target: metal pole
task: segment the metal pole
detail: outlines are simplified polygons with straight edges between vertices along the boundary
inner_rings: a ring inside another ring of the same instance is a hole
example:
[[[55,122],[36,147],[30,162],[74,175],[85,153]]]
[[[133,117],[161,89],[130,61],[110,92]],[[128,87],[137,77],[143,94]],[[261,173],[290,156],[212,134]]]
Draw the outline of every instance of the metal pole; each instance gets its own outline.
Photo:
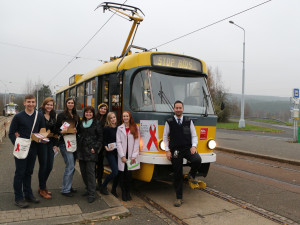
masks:
[[[239,123],[239,128],[244,128],[245,126],[244,113],[245,103],[245,99],[244,95],[245,91],[245,29],[242,27],[236,24],[232,21],[230,21],[228,22],[234,25],[243,30],[244,34],[243,47],[243,61],[242,78],[242,88],[241,105],[241,113]]]

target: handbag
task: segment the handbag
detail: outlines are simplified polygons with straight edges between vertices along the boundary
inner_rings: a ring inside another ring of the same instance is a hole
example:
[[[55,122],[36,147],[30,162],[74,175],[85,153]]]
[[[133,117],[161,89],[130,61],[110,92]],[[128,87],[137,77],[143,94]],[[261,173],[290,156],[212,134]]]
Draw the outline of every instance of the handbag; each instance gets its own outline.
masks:
[[[25,159],[27,157],[31,144],[31,138],[28,139],[26,138],[17,137],[15,143],[13,153],[14,156],[19,159]],[[34,121],[31,132],[30,137],[31,137],[37,119],[38,111],[36,111],[36,113]]]
[[[77,149],[77,145],[76,134],[68,134],[63,136],[66,147],[66,150],[69,152],[75,152]]]

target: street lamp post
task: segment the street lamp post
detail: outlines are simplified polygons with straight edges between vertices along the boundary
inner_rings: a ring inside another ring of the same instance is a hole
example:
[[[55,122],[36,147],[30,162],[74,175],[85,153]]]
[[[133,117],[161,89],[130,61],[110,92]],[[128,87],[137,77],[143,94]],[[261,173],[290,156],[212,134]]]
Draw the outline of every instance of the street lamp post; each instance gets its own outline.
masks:
[[[244,34],[243,47],[243,61],[242,78],[242,89],[241,106],[241,113],[239,123],[239,128],[243,128],[245,127],[244,112],[244,106],[245,100],[244,96],[245,84],[245,29],[240,26],[236,24],[232,21],[230,21],[228,22],[234,25],[243,30]]]

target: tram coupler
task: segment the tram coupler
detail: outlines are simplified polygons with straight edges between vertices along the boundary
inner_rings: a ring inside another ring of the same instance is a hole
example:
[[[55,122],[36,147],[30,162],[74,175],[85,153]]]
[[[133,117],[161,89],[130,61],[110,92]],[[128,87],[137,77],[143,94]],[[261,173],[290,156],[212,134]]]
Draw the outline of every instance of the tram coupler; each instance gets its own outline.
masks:
[[[206,187],[206,183],[200,180],[195,180],[190,177],[189,174],[185,174],[184,177],[184,181],[186,181],[192,189],[205,189]]]

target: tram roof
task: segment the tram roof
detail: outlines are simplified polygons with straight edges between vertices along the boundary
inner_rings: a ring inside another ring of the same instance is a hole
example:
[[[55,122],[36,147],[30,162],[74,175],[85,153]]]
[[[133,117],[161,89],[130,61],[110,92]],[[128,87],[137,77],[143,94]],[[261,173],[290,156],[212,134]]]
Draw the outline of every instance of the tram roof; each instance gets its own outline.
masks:
[[[120,63],[119,67],[118,69],[119,71],[124,70],[130,69],[135,67],[144,66],[150,66],[151,64],[151,55],[159,53],[164,54],[174,54],[178,55],[177,53],[169,52],[139,52],[141,53],[137,53],[124,57],[124,59],[120,58],[117,59],[113,61],[105,63],[90,71],[83,75],[82,76],[75,84],[70,85],[66,85],[57,90],[57,93],[61,92],[72,87],[84,82],[94,77],[103,75],[116,72],[118,64]],[[207,72],[206,71],[206,63],[199,59],[202,63],[203,67],[203,71]],[[183,55],[181,56],[185,56],[187,55]],[[122,61],[120,64],[121,59]]]

